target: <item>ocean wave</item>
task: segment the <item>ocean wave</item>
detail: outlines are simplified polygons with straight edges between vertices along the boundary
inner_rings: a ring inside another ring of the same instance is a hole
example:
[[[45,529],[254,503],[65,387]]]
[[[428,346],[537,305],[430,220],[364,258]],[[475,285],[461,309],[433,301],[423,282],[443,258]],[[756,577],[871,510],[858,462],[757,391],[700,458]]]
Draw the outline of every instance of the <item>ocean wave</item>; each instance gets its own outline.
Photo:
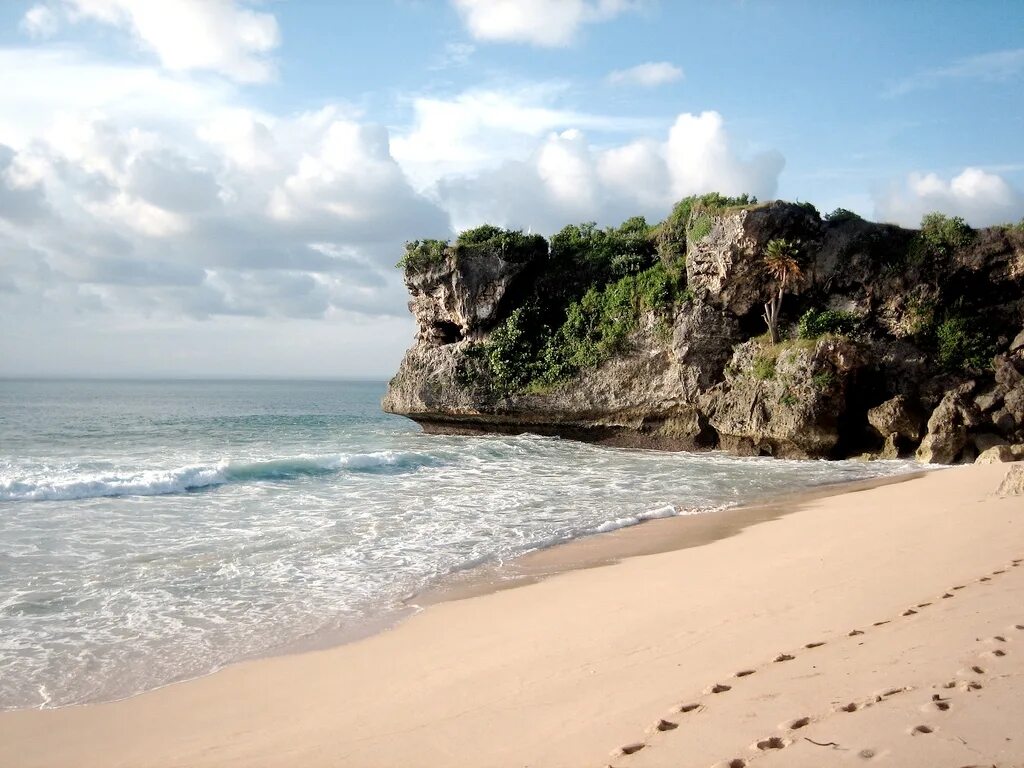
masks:
[[[0,501],[43,501],[125,496],[152,496],[188,492],[227,484],[292,479],[344,471],[380,473],[410,471],[439,463],[437,457],[422,453],[385,450],[368,453],[341,454],[322,456],[302,456],[253,461],[221,461],[214,464],[195,464],[167,469],[151,469],[126,472],[81,472],[31,478],[0,478]]]
[[[677,516],[681,514],[673,505],[666,505],[655,509],[606,521],[592,529],[594,533],[603,533],[633,526],[651,520]]]

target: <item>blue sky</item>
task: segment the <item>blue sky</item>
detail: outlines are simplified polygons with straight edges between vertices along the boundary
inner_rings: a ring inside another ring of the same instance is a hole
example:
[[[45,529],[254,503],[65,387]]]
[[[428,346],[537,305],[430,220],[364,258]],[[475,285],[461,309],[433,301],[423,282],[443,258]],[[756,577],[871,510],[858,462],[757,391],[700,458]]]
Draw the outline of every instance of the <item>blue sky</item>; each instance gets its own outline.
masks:
[[[0,6],[0,70],[6,78],[0,125],[0,375],[267,375],[384,377],[392,373],[413,332],[399,275],[392,269],[405,239],[442,235],[486,221],[550,234],[568,222],[591,220],[610,225],[638,212],[656,221],[684,194],[715,190],[812,201],[824,212],[842,205],[870,218],[913,226],[931,209],[962,216],[980,226],[1024,217],[1024,8],[1018,0],[855,2],[572,0],[379,0],[372,2],[201,0],[8,0]]]

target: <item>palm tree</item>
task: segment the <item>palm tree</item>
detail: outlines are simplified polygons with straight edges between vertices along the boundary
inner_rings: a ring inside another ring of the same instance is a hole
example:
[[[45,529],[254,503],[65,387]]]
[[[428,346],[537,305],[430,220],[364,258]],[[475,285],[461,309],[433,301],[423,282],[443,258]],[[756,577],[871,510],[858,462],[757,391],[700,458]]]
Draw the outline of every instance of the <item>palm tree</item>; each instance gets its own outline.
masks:
[[[779,342],[778,317],[784,293],[788,285],[801,279],[802,272],[796,257],[799,243],[778,238],[772,240],[767,244],[764,261],[769,277],[777,286],[777,291],[765,305],[763,317],[768,327],[772,344]]]

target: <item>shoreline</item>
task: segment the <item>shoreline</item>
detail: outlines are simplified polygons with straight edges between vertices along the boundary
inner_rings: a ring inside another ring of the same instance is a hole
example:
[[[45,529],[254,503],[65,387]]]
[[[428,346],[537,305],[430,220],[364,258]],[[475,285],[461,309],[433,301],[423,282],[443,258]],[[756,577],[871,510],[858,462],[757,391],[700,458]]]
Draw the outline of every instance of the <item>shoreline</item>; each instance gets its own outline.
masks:
[[[737,534],[749,526],[779,518],[817,500],[903,482],[949,467],[938,467],[867,479],[832,481],[794,491],[781,491],[756,500],[700,512],[686,512],[660,518],[651,518],[608,531],[598,531],[530,550],[505,561],[474,566],[442,577],[438,582],[410,595],[385,611],[348,628],[322,628],[306,636],[258,654],[231,660],[205,673],[168,681],[155,687],[116,698],[87,701],[53,707],[24,707],[0,709],[0,713],[26,711],[54,711],[72,707],[87,707],[125,701],[173,686],[187,684],[215,675],[240,664],[331,649],[363,641],[396,629],[420,612],[438,604],[488,595],[495,592],[523,587],[567,572],[613,565],[626,559],[696,547]]]
[[[594,739],[620,742],[678,695],[675,691],[719,668],[725,649],[736,664],[752,665],[769,651],[749,647],[753,638],[774,651],[824,623],[856,626],[886,607],[892,612],[988,560],[1022,556],[1024,538],[1008,512],[1021,501],[990,498],[1008,464],[879,479],[868,488],[822,487],[818,499],[776,500],[774,510],[758,507],[654,521],[544,550],[529,576],[538,580],[483,594],[452,594],[391,629],[356,642],[326,649],[238,662],[212,674],[111,703],[0,713],[0,761],[17,759],[19,765],[382,765],[580,765],[608,754],[607,744],[595,752]],[[710,540],[651,554],[621,555],[625,534],[647,528],[638,539],[664,539],[667,528],[695,528],[692,519],[733,517],[733,534],[705,531]],[[800,609],[805,593],[816,594],[815,577],[846,598],[811,613]],[[620,559],[609,566],[606,552],[583,543],[615,540]],[[479,742],[483,732],[500,735],[491,746]],[[859,554],[874,564],[850,569]],[[773,614],[768,592],[783,597]],[[923,523],[935,517],[941,523],[935,531]]]
[[[465,579],[446,577],[445,582],[412,595],[404,604],[409,607],[424,608],[446,602],[484,596],[497,591],[522,587],[568,572],[614,565],[628,559],[697,547],[738,534],[749,526],[779,518],[815,501],[909,481],[950,467],[941,467],[859,480],[834,481],[796,491],[779,492],[755,501],[744,502],[705,512],[687,512],[659,518],[652,518],[609,531],[591,533],[549,546],[534,549],[504,562],[476,567],[465,572]]]
[[[31,711],[54,711],[123,702],[174,686],[188,684],[220,673],[237,665],[262,660],[326,650],[359,642],[395,629],[424,609],[441,603],[486,595],[498,591],[522,587],[566,572],[612,565],[627,559],[697,546],[736,534],[749,526],[784,515],[818,499],[906,481],[947,467],[932,467],[858,480],[833,480],[795,490],[777,491],[750,501],[732,503],[709,510],[677,513],[664,517],[653,517],[610,530],[589,532],[566,540],[539,546],[505,560],[477,565],[445,575],[378,614],[361,621],[354,627],[324,627],[284,644],[259,653],[230,660],[208,671],[167,681],[147,689],[115,697],[82,701],[51,707],[44,705],[0,708],[0,713]]]

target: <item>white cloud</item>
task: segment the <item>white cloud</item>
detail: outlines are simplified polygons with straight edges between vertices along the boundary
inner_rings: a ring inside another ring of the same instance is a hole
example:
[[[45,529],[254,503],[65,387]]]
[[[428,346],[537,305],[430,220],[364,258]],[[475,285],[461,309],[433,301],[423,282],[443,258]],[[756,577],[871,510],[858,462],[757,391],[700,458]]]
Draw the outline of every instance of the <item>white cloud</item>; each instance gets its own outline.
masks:
[[[612,85],[633,86],[652,88],[682,79],[684,74],[682,69],[668,62],[647,62],[622,70],[613,70],[607,77],[608,83]]]
[[[59,99],[80,63],[79,58],[45,58],[47,78],[35,81],[42,90],[50,82],[50,94],[36,93],[31,129],[13,146],[0,145],[0,251],[11,257],[0,283],[0,313],[110,315],[127,322],[246,315],[254,317],[331,317],[343,312],[379,316],[403,315],[404,293],[395,265],[404,239],[449,234],[447,214],[414,192],[390,152],[388,130],[362,121],[343,105],[328,105],[314,112],[283,116],[263,114],[238,105],[231,90],[208,92],[203,81],[176,80],[189,97],[167,99],[161,115],[157,104],[122,97],[121,87],[98,91],[97,106]],[[109,68],[118,83],[163,83],[161,76],[143,68]],[[22,99],[0,104],[0,125],[17,119]],[[40,58],[29,54],[25,68]],[[203,105],[193,112],[185,104]]]
[[[471,89],[451,97],[418,97],[413,100],[414,119],[411,127],[397,133],[392,143],[393,154],[418,189],[426,189],[438,179],[451,174],[469,174],[496,167],[505,161],[527,157],[547,133],[575,128],[611,132],[635,132],[648,130],[656,126],[652,121],[629,117],[623,118],[582,112],[557,106],[567,88],[562,83],[540,83],[516,88],[496,89]]]
[[[950,65],[919,72],[893,83],[886,91],[887,96],[899,96],[913,91],[936,88],[948,83],[973,81],[990,82],[1003,82],[1021,76],[1024,72],[1024,47],[991,52],[960,59]]]
[[[217,72],[240,82],[258,82],[268,80],[274,74],[274,64],[266,57],[280,44],[280,34],[274,15],[245,8],[243,0],[54,0],[51,4],[34,6],[23,18],[23,26],[33,35],[51,34],[57,30],[57,9],[70,22],[92,21],[113,26],[129,32],[140,47],[156,54],[164,68],[174,71],[204,70]]]
[[[549,134],[527,158],[508,160],[499,167],[472,174],[452,174],[437,182],[437,195],[450,214],[457,230],[487,222],[550,234],[573,221],[595,220],[608,225],[638,213],[658,221],[676,200],[688,195],[714,191],[730,194],[750,193],[762,198],[773,197],[784,161],[777,152],[766,152],[747,157],[730,141],[719,113],[680,114],[664,140],[643,139],[612,147],[593,146],[581,131],[572,129]]]
[[[974,226],[979,227],[1017,221],[1024,217],[1024,196],[999,176],[974,167],[968,167],[957,175],[947,180],[934,173],[911,173],[903,183],[894,185],[875,195],[875,218],[917,228],[924,214],[935,212],[962,217]]]
[[[637,0],[452,0],[472,36],[479,40],[498,42],[518,42],[547,47],[559,47],[569,45],[574,39],[579,28],[584,24],[602,22],[639,7]]]
[[[118,65],[100,61],[76,51],[62,48],[0,48],[0,71],[5,74],[3,103],[0,107],[0,143],[19,148],[52,128],[54,117],[57,113],[79,114],[93,111],[131,115],[133,124],[144,126],[172,138],[193,131],[193,121],[210,119],[236,98],[233,87],[222,81],[197,81],[163,72],[154,67]]]
[[[24,15],[20,25],[23,31],[31,37],[37,39],[47,38],[55,34],[59,26],[58,18],[50,7],[43,5],[34,5]]]

